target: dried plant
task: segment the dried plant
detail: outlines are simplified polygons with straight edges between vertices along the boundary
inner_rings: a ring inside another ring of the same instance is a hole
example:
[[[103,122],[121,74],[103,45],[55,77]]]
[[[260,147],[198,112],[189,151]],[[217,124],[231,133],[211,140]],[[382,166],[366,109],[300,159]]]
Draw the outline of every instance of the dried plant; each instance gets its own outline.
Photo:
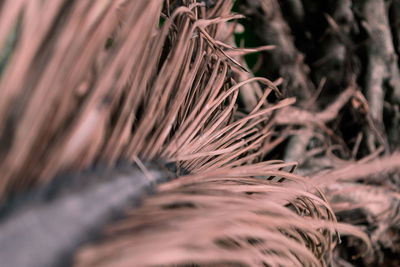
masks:
[[[187,264],[257,266],[324,266],[330,259],[332,250],[339,240],[339,233],[356,235],[368,244],[368,237],[356,228],[338,223],[332,210],[315,179],[306,179],[293,173],[297,163],[285,163],[276,160],[264,161],[264,156],[291,134],[284,112],[274,112],[295,103],[293,98],[282,98],[274,83],[264,78],[252,78],[239,82],[234,78],[247,70],[233,56],[250,51],[236,49],[222,42],[232,35],[230,22],[242,16],[231,13],[233,1],[163,1],[158,0],[72,1],[5,0],[0,5],[0,130],[0,196],[3,200],[14,193],[36,185],[46,184],[57,174],[67,170],[81,170],[93,164],[107,164],[112,166],[122,158],[136,163],[141,159],[161,159],[173,163],[191,173],[159,187],[156,195],[145,200],[141,208],[128,210],[124,218],[108,226],[99,242],[79,249],[75,259],[76,266],[142,266]],[[246,114],[237,110],[237,101],[240,88],[251,83],[265,86],[257,104]],[[273,102],[266,100],[273,92],[278,100]]]

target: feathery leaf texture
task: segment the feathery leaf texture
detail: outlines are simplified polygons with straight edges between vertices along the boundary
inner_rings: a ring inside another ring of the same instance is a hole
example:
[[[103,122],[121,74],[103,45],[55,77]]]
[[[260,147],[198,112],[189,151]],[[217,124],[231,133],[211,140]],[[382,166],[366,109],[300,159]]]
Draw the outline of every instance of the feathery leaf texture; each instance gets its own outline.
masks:
[[[231,13],[233,1],[188,1],[134,0],[71,1],[7,0],[0,3],[0,197],[37,185],[48,183],[56,174],[68,170],[80,170],[97,163],[112,165],[120,159],[163,159],[187,170],[190,174],[160,186],[156,195],[146,199],[141,208],[129,210],[124,218],[108,226],[99,242],[79,249],[75,259],[76,266],[147,266],[177,264],[260,266],[324,266],[338,240],[338,232],[355,234],[368,242],[367,237],[354,227],[337,224],[335,216],[323,194],[311,180],[292,174],[297,164],[262,160],[264,156],[282,141],[282,133],[275,132],[274,112],[295,102],[292,98],[282,99],[275,85],[265,78],[252,78],[237,83],[231,76],[232,72],[240,73],[247,70],[229,55],[247,52],[222,44],[227,37],[225,26],[241,16]],[[247,115],[237,111],[237,100],[240,87],[250,83],[264,84],[266,88],[258,104]],[[272,104],[265,99],[274,92],[279,99]]]

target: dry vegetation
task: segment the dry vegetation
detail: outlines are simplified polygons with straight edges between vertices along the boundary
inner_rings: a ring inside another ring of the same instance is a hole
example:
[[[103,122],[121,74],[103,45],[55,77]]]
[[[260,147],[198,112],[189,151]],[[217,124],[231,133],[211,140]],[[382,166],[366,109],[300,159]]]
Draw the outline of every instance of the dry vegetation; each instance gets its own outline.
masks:
[[[381,264],[396,264],[394,255],[400,252],[400,192],[398,144],[400,88],[396,45],[400,38],[392,20],[381,21],[381,15],[400,12],[398,0],[387,6],[383,1],[339,1],[328,10],[307,1],[238,1],[228,0],[170,0],[69,1],[8,0],[0,2],[0,200],[3,207],[15,196],[33,187],[44,187],[59,173],[84,170],[93,165],[106,165],[111,168],[122,159],[142,166],[142,161],[162,160],[174,164],[187,174],[159,186],[155,195],[146,198],[139,208],[128,208],[121,218],[103,227],[102,234],[95,242],[77,247],[73,257],[73,265],[80,266],[342,266]],[[325,30],[308,28],[316,12],[323,17]],[[258,45],[253,48],[236,48],[235,38],[240,47],[252,38]],[[375,34],[383,38],[385,51],[374,39]],[[251,53],[258,55],[255,63],[244,56]],[[0,241],[3,220],[0,213]]]

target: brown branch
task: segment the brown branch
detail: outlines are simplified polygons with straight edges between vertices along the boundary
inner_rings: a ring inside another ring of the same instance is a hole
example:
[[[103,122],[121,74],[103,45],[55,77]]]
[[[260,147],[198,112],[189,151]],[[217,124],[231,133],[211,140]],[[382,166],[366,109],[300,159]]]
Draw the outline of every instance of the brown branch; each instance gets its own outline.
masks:
[[[316,183],[321,184],[330,183],[336,181],[354,181],[354,180],[366,178],[372,175],[378,174],[382,175],[388,173],[400,170],[400,154],[397,153],[390,156],[387,156],[380,158],[367,162],[350,163],[347,167],[345,167],[331,171],[318,173],[312,176],[312,178]],[[331,177],[327,180],[327,176]]]
[[[289,96],[297,96],[299,99],[299,105],[310,98],[315,90],[314,86],[308,76],[309,69],[304,61],[304,57],[297,49],[294,44],[294,40],[291,34],[290,29],[283,17],[277,0],[249,0],[247,3],[247,15],[254,20],[254,29],[258,38],[266,45],[275,45],[276,49],[272,52],[268,54],[268,62],[265,63],[265,67],[270,69],[274,72],[278,72],[279,76],[284,78],[283,87],[287,92]],[[260,14],[257,10],[261,10]]]
[[[354,9],[362,16],[363,20],[361,23],[369,35],[366,47],[367,51],[367,62],[365,78],[366,91],[366,95],[369,105],[372,118],[378,129],[382,132],[384,131],[383,124],[383,116],[384,96],[388,93],[388,89],[392,90],[396,102],[399,103],[400,98],[400,74],[397,62],[397,57],[393,45],[393,40],[388,19],[388,8],[383,0],[356,0],[354,3]],[[367,141],[371,151],[375,150],[375,137],[373,133],[367,133]]]

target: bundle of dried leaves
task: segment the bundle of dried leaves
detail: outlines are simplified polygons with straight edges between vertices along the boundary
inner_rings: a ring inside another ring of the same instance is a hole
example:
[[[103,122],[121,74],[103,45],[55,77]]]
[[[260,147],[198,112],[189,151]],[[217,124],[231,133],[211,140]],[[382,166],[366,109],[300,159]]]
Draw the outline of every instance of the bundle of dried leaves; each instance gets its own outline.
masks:
[[[321,189],[321,185],[331,198],[343,192],[331,185],[330,177],[347,177],[345,168],[329,174],[318,173],[307,179],[293,173],[298,164],[267,159],[271,152],[289,136],[300,134],[294,124],[309,125],[322,128],[327,134],[332,133],[325,125],[347,100],[356,94],[352,86],[323,112],[315,116],[304,110],[288,107],[296,101],[292,98],[284,98],[274,83],[267,79],[251,77],[239,56],[247,53],[272,49],[268,46],[247,50],[232,47],[232,36],[240,15],[232,14],[233,1],[164,1],[159,0],[73,1],[6,0],[0,3],[0,195],[3,206],[14,195],[34,186],[46,186],[55,175],[67,171],[78,171],[99,163],[112,167],[122,159],[143,166],[142,161],[159,159],[173,163],[188,174],[158,187],[156,195],[146,199],[139,209],[128,208],[121,219],[101,228],[102,235],[92,244],[75,248],[74,264],[78,266],[155,266],[163,265],[248,266],[323,266],[332,261],[332,251],[340,240],[339,235],[350,234],[368,245],[368,237],[358,228],[337,222],[334,212],[344,211],[336,206],[332,209]],[[400,157],[394,156],[377,163],[375,171],[384,166],[393,171]],[[247,100],[245,111],[238,108],[238,95]],[[364,174],[357,173],[349,178],[356,179]],[[0,220],[0,239],[4,229]],[[363,253],[364,246],[356,252]]]

